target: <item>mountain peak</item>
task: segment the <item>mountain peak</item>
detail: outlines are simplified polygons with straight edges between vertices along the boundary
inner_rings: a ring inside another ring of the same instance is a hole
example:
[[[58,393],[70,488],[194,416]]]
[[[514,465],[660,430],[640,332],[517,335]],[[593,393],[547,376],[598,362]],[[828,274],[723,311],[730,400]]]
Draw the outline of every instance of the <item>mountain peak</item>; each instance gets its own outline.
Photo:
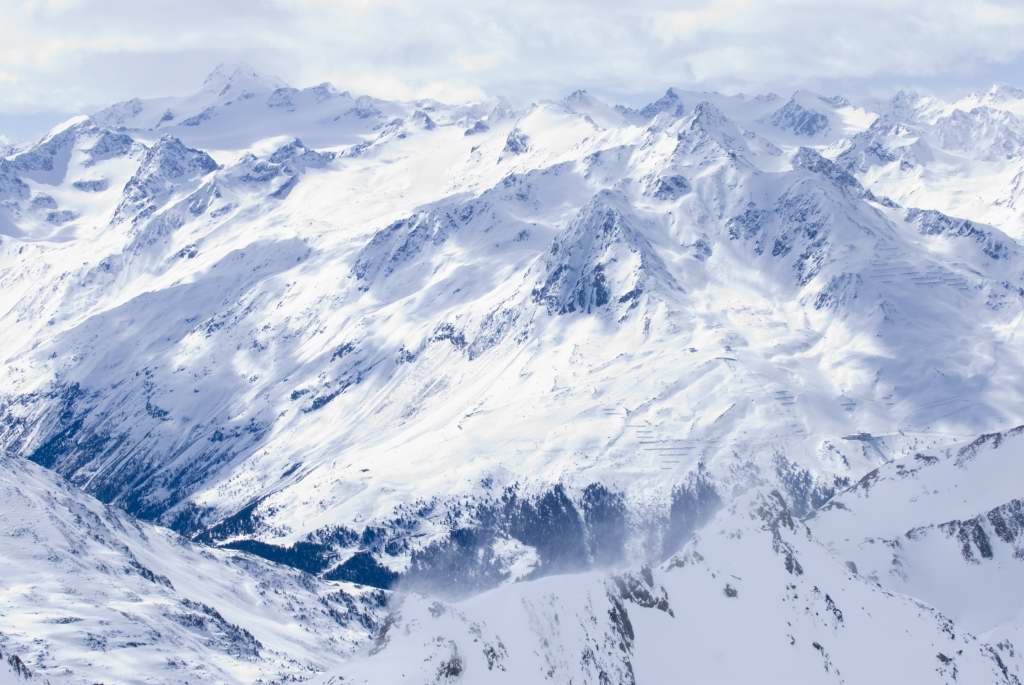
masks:
[[[640,110],[640,114],[647,118],[652,118],[663,112],[668,112],[675,116],[681,116],[684,111],[684,105],[676,89],[669,87],[660,98],[648,104]]]
[[[595,98],[585,89],[576,89],[561,100],[561,105],[571,110],[582,107],[585,108],[594,106],[596,102]]]
[[[774,112],[768,119],[770,123],[778,128],[799,136],[812,137],[827,130],[829,126],[829,120],[827,115],[812,107],[825,103],[819,96],[810,95],[804,97],[798,92],[782,107]],[[809,104],[803,104],[808,101],[808,96],[811,98]]]
[[[707,100],[701,100],[694,108],[691,119],[694,122],[706,126],[723,126],[727,119],[723,112],[711,102]]]
[[[583,89],[576,89],[566,96],[565,100],[570,102],[575,101],[590,101],[590,95],[587,90]]]
[[[204,80],[202,88],[203,92],[212,92],[219,96],[234,95],[239,95],[245,92],[265,92],[288,86],[285,82],[274,76],[265,75],[258,72],[248,64],[224,62],[217,65]]]
[[[1011,100],[1020,100],[1024,99],[1024,89],[1004,84],[993,84],[986,94],[989,99],[1000,101]]]

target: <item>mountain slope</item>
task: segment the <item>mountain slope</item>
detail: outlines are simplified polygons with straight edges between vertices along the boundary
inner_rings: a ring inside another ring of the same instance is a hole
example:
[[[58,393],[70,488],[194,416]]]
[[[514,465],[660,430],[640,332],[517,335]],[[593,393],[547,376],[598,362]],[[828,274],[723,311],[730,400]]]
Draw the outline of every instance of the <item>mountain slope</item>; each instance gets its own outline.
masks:
[[[886,591],[856,576],[814,541],[777,492],[743,499],[719,513],[691,542],[659,568],[607,575],[560,576],[504,587],[456,604],[430,603],[412,596],[395,609],[396,619],[379,639],[375,652],[351,664],[325,683],[413,682],[417,683],[472,682],[677,683],[680,675],[705,682],[755,682],[765,678],[795,682],[864,683],[877,681],[1017,683],[1020,671],[1019,656],[1009,643],[989,644],[964,631],[961,625],[918,601]]]
[[[973,631],[995,641],[1021,639],[1021,608],[1014,602],[1008,602],[1005,593],[1024,579],[1024,559],[1021,552],[1022,506],[1016,485],[1022,446],[1022,427],[986,435],[959,448],[935,454],[917,453],[909,463],[889,464],[868,473],[855,485],[829,502],[808,522],[812,530],[858,569],[860,574],[893,591],[913,595],[937,607]]]
[[[304,574],[240,553],[214,550],[186,542],[172,532],[137,521],[59,481],[53,473],[17,458],[0,457],[0,490],[5,504],[0,514],[0,572],[5,582],[0,598],[0,649],[11,667],[32,682],[91,683],[99,679],[118,682],[178,683],[191,678],[211,682],[252,682],[258,678],[274,679],[303,678],[325,668],[336,667],[366,640],[383,616],[381,594],[315,580]]]

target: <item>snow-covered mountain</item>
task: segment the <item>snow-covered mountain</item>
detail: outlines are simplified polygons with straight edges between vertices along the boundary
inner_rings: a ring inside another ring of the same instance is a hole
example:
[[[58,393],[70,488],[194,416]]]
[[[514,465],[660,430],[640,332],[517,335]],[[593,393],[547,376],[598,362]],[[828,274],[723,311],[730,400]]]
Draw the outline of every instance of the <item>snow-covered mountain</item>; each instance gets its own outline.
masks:
[[[657,568],[643,567],[629,572],[561,575],[498,588],[457,604],[425,603],[417,597],[396,604],[396,619],[378,639],[376,651],[355,660],[319,682],[340,684],[388,682],[441,683],[463,680],[472,683],[557,682],[669,684],[684,678],[700,682],[731,683],[772,681],[810,683],[930,682],[1017,683],[1021,657],[1010,641],[988,642],[965,629],[963,624],[910,596],[895,594],[862,577],[815,541],[777,493],[735,500],[682,549]]]
[[[19,458],[0,457],[0,489],[4,504],[0,512],[0,576],[5,580],[0,603],[0,652],[15,672],[34,682],[37,678],[52,683],[137,682],[287,682],[343,665],[385,620],[384,597],[380,590],[318,580],[302,572],[238,552],[227,552],[189,543],[168,530],[138,521],[62,482],[57,475]]]
[[[1024,421],[1023,346],[1016,333],[1024,314],[1024,93],[1004,86],[951,103],[903,92],[881,103],[814,94],[731,96],[674,89],[645,107],[615,106],[584,91],[519,108],[503,100],[465,104],[383,101],[321,85],[300,90],[242,66],[218,67],[193,96],[126,101],[58,126],[40,141],[13,146],[0,161],[0,436],[10,497],[0,510],[17,567],[83,598],[98,625],[144,647],[105,679],[131,682],[131,670],[161,672],[168,651],[194,674],[234,682],[311,677],[358,679],[429,660],[431,678],[562,682],[661,682],[688,663],[711,682],[723,654],[743,654],[719,683],[770,673],[800,682],[880,680],[1016,682],[1021,608],[1005,609],[1024,568],[1014,551],[1021,522],[1011,465],[956,457],[983,434],[999,435]],[[28,577],[20,594],[1,595],[0,651],[51,677],[100,678],[90,663],[100,628],[52,629],[35,597],[65,603],[62,593]],[[172,620],[190,602],[208,607],[264,647],[243,666],[225,640]],[[992,589],[983,610],[963,607],[962,582]],[[170,581],[169,586],[120,572],[133,560]],[[56,552],[40,556],[17,543],[22,528]],[[335,594],[346,607],[343,630],[325,627]],[[83,549],[89,574],[65,563],[69,548]],[[176,581],[175,569],[196,569],[209,583]],[[1018,442],[1007,432],[998,453],[1011,462]],[[142,622],[171,639],[132,638]],[[265,626],[268,615],[295,627],[283,633]],[[45,525],[25,522],[26,511],[46,512]],[[121,611],[129,595],[147,608]]]

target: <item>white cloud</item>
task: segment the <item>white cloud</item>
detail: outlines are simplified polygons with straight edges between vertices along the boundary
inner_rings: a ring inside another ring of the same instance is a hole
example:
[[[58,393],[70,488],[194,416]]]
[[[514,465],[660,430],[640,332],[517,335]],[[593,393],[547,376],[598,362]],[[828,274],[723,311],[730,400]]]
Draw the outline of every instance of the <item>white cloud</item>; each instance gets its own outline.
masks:
[[[190,91],[217,61],[243,61],[302,86],[330,79],[340,88],[392,97],[478,98],[484,92],[522,98],[551,97],[580,86],[630,101],[652,95],[670,85],[738,90],[804,87],[857,92],[918,83],[928,88],[982,84],[1013,72],[1024,60],[1024,6],[1014,0],[964,0],[955,3],[900,0],[634,0],[628,3],[606,0],[474,0],[147,0],[34,0],[7,7],[0,28],[0,111],[77,110],[127,97]]]

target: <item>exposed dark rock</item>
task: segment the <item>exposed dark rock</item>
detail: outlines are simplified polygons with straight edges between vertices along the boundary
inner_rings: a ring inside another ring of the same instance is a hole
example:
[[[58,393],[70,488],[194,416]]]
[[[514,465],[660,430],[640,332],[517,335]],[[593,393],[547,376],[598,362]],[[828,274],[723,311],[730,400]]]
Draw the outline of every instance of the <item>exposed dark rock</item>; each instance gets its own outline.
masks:
[[[207,634],[209,642],[214,646],[239,659],[252,660],[258,659],[263,646],[250,632],[225,620],[215,608],[185,598],[182,602],[184,610],[169,617],[184,626]]]
[[[646,105],[637,113],[645,119],[652,119],[659,114],[666,113],[672,117],[681,117],[685,112],[685,108],[682,100],[674,89],[669,88],[660,98]]]
[[[506,139],[505,145],[502,152],[506,154],[516,155],[523,154],[529,150],[529,137],[517,128],[511,131]]]
[[[831,483],[819,481],[808,471],[791,462],[781,455],[777,455],[774,461],[776,475],[783,488],[794,514],[799,518],[804,518],[830,500],[837,492],[849,486],[849,481],[844,477],[834,477]]]
[[[106,191],[109,187],[109,182],[105,179],[91,179],[87,180],[79,180],[72,183],[73,187],[78,190],[92,193]]]
[[[125,220],[131,217],[136,221],[150,216],[165,202],[177,187],[213,171],[218,168],[216,162],[205,152],[187,147],[176,138],[164,136],[146,152],[135,175],[126,184],[121,203],[115,212],[115,220]]]
[[[675,200],[686,194],[690,189],[690,184],[684,176],[680,175],[672,175],[658,178],[654,184],[652,194],[655,199],[667,201]]]
[[[827,130],[829,126],[829,118],[823,113],[808,109],[791,99],[781,108],[772,114],[769,120],[774,126],[799,136],[812,137]]]
[[[476,120],[474,124],[465,130],[464,135],[467,136],[471,136],[487,132],[490,128],[483,120]]]
[[[920,232],[925,235],[957,237],[967,238],[977,243],[984,254],[990,258],[996,260],[1008,258],[1011,249],[1007,241],[997,236],[993,229],[985,229],[969,220],[951,217],[934,210],[912,209],[906,211],[906,220],[917,227]]]
[[[756,516],[762,521],[762,528],[771,533],[773,550],[783,558],[784,566],[788,572],[794,575],[803,575],[803,569],[796,555],[795,549],[785,538],[784,529],[791,533],[796,532],[798,524],[793,518],[790,510],[785,500],[778,491],[773,491],[768,495],[762,498],[760,504],[755,511]]]
[[[613,575],[612,580],[619,598],[645,608],[654,608],[664,612],[670,616],[674,616],[665,587],[655,586],[653,575],[650,567],[644,566],[639,573],[628,573]]]

